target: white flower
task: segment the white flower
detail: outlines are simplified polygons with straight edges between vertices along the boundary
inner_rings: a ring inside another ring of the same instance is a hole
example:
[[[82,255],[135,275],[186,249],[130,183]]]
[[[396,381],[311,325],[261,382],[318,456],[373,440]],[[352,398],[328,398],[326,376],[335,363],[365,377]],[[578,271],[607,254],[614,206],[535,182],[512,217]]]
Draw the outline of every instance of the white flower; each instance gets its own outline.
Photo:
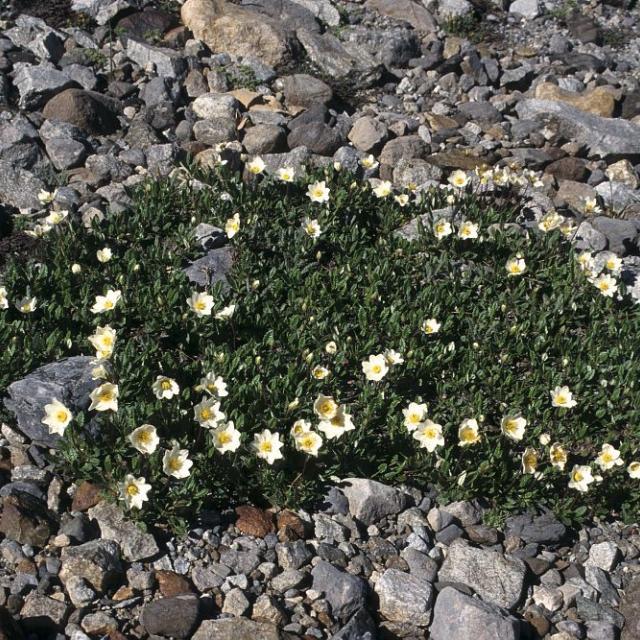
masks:
[[[194,406],[194,419],[203,427],[207,427],[214,428],[227,417],[225,415],[220,409],[220,403],[213,398],[203,398],[200,403]]]
[[[404,363],[403,355],[392,349],[387,349],[382,353],[388,365],[391,366],[398,365]]]
[[[445,219],[441,218],[435,222],[433,226],[433,230],[435,237],[439,240],[452,234],[453,231],[450,222]]]
[[[252,174],[257,175],[263,172],[266,166],[264,162],[260,156],[256,156],[256,157],[246,164],[247,170]]]
[[[536,450],[528,446],[523,453],[521,459],[522,474],[535,474],[537,469],[538,461],[538,456]]]
[[[52,225],[46,224],[35,224],[32,229],[26,229],[25,232],[28,236],[35,238],[41,238],[52,230]]]
[[[280,450],[284,444],[280,440],[280,435],[277,433],[273,433],[268,429],[264,429],[262,432],[254,434],[254,438],[252,445],[257,457],[264,460],[271,465],[278,459],[282,459],[283,456]]]
[[[466,419],[461,424],[458,431],[459,442],[459,446],[470,446],[480,441],[481,437],[480,437],[478,424],[475,419]]]
[[[99,295],[95,297],[95,302],[91,310],[92,313],[96,314],[105,312],[111,310],[113,310],[121,298],[121,291],[109,289],[104,296]]]
[[[463,221],[458,230],[458,236],[463,239],[478,239],[478,232],[479,228],[477,224],[467,220]]]
[[[422,448],[426,448],[428,452],[433,452],[438,446],[444,446],[445,442],[442,432],[442,426],[428,419],[424,422],[419,424],[417,428],[413,433],[413,438],[417,440]]]
[[[564,469],[568,460],[568,456],[565,450],[560,443],[556,442],[551,445],[549,453],[550,462],[552,466],[561,470],[565,470]]]
[[[337,414],[339,406],[335,401],[332,396],[328,396],[320,394],[316,399],[313,406],[314,412],[321,420],[332,420]]]
[[[441,323],[434,318],[431,318],[424,321],[421,326],[421,331],[428,335],[438,333],[441,327]]]
[[[66,406],[56,399],[52,399],[51,403],[44,406],[45,416],[41,421],[44,424],[48,426],[50,435],[55,433],[63,436],[68,425],[74,417]]]
[[[322,234],[322,230],[317,219],[311,219],[307,217],[304,220],[302,225],[304,230],[307,235],[313,238],[317,238]]]
[[[187,299],[187,303],[193,312],[200,317],[209,316],[211,315],[214,302],[213,298],[210,294],[198,292],[193,292],[190,298]]]
[[[602,212],[601,208],[598,204],[596,198],[585,198],[583,205],[583,213],[590,215],[598,214]]]
[[[321,365],[317,365],[313,367],[311,373],[312,377],[318,380],[322,380],[328,377],[330,373],[329,369]]]
[[[319,422],[318,430],[324,433],[327,439],[338,439],[345,433],[355,429],[351,415],[346,412],[344,407],[340,406],[337,410],[334,416],[329,419],[324,419]]]
[[[389,370],[387,362],[383,354],[378,354],[376,355],[370,355],[368,360],[362,362],[362,369],[367,379],[371,381],[379,381],[383,379]]]
[[[590,272],[594,269],[595,263],[592,253],[588,251],[583,251],[575,257],[582,271]]]
[[[7,296],[7,290],[4,286],[0,286],[0,309],[5,309],[5,310],[9,308],[9,302]]]
[[[282,167],[276,171],[276,176],[280,181],[288,183],[293,182],[295,178],[295,169],[291,167]]]
[[[321,203],[328,202],[330,193],[330,189],[326,185],[326,181],[320,181],[312,184],[308,187],[307,195],[311,201],[317,203]]]
[[[215,396],[219,398],[228,396],[227,386],[226,384],[221,376],[216,376],[214,372],[209,372],[201,379],[197,390],[203,390],[212,396]]]
[[[235,427],[233,421],[228,421],[225,425],[223,422],[210,432],[213,440],[214,446],[219,453],[223,454],[227,452],[227,451],[234,452],[238,449],[241,443],[241,434]]]
[[[62,222],[68,217],[69,213],[67,210],[52,210],[44,219],[46,224],[52,226],[58,225]]]
[[[605,274],[601,274],[601,275],[591,281],[594,285],[600,292],[603,296],[608,297],[613,297],[618,288],[617,282],[611,275]]]
[[[620,456],[620,451],[616,449],[610,444],[603,444],[600,453],[596,459],[596,464],[604,471],[608,470],[614,467],[623,465],[623,461]]]
[[[411,402],[408,407],[402,410],[404,417],[404,424],[407,428],[409,432],[413,432],[420,424],[425,421],[427,413],[427,405]]]
[[[628,475],[633,479],[640,479],[640,462],[634,461],[628,465],[627,470]]]
[[[330,341],[326,343],[325,348],[325,352],[331,355],[335,354],[337,351],[337,345],[335,341]]]
[[[28,314],[34,312],[37,308],[37,297],[24,297],[16,303],[16,307],[20,312],[24,314]]]
[[[526,269],[526,264],[524,259],[515,257],[508,260],[505,267],[509,276],[516,276],[520,275],[524,273]]]
[[[379,164],[375,158],[372,154],[371,154],[362,158],[360,161],[361,166],[365,169],[370,170],[377,168]]]
[[[298,436],[311,430],[311,423],[307,420],[301,419],[297,419],[293,424],[290,430],[290,433],[294,438]]]
[[[551,438],[550,434],[545,432],[546,433],[542,433],[539,437],[539,440],[540,444],[544,446],[548,445],[551,440]]]
[[[376,187],[373,188],[373,192],[377,198],[385,198],[389,196],[392,192],[392,186],[390,181],[379,181]]]
[[[112,251],[109,247],[105,247],[97,251],[96,254],[97,260],[102,263],[108,263],[112,258]]]
[[[136,478],[131,474],[127,474],[121,486],[120,495],[120,499],[124,501],[127,508],[132,508],[141,509],[144,502],[148,500],[148,494],[151,489],[151,485],[146,483],[145,477]]]
[[[81,265],[77,263],[73,263],[71,267],[71,272],[75,275],[77,275],[81,273],[82,269]]]
[[[566,219],[555,211],[550,211],[542,217],[538,224],[539,229],[544,232],[549,232],[560,227],[565,220]]]
[[[501,419],[501,429],[503,434],[507,437],[515,441],[519,441],[523,439],[527,422],[524,418],[519,415],[507,415]]]
[[[106,382],[101,385],[92,391],[90,394],[91,403],[88,410],[105,411],[110,410],[116,412],[118,411],[118,404],[119,390],[117,385]]]
[[[576,406],[577,402],[573,397],[572,393],[567,386],[556,386],[550,393],[552,404],[553,407],[570,409]]]
[[[152,391],[157,399],[170,399],[179,393],[179,386],[175,380],[166,376],[159,375],[153,383],[152,386]]]
[[[614,253],[610,251],[606,251],[599,254],[599,259],[603,261],[603,266],[609,271],[613,273],[618,273],[622,266],[622,259]]]
[[[96,366],[92,368],[91,373],[92,380],[99,380],[106,379],[108,376],[107,370],[105,366],[101,361],[97,361]]]
[[[237,234],[240,229],[240,217],[238,213],[236,213],[230,218],[226,220],[225,227],[225,231],[228,238],[233,238]]]
[[[166,450],[163,456],[163,472],[167,475],[179,479],[184,479],[190,475],[190,470],[193,465],[193,461],[188,458],[189,451],[185,449],[180,449],[178,443],[174,443],[171,450]]]
[[[148,424],[143,424],[130,433],[128,439],[133,447],[143,454],[151,454],[155,452],[159,443],[159,438],[155,426]]]
[[[394,196],[394,199],[397,204],[401,207],[402,207],[406,206],[409,202],[409,195],[407,194],[399,194]]]
[[[462,189],[466,187],[469,181],[468,175],[462,170],[458,169],[449,176],[448,181],[451,185],[457,188]]]
[[[232,304],[225,307],[215,314],[215,320],[226,320],[230,319],[233,315],[235,311],[236,305]]]
[[[314,431],[307,431],[295,436],[295,444],[297,449],[309,455],[316,457],[319,452],[319,450],[323,443],[322,437]]]
[[[96,349],[96,357],[99,359],[107,359],[111,357],[117,338],[116,331],[108,325],[104,326],[98,326],[95,333],[88,338],[93,347]]]
[[[43,189],[38,192],[37,198],[42,205],[50,204],[54,199],[57,193],[57,189],[52,192],[49,192]]]
[[[570,475],[570,480],[568,484],[569,488],[575,489],[581,492],[587,492],[589,486],[595,479],[592,475],[591,467],[587,465],[574,465]]]

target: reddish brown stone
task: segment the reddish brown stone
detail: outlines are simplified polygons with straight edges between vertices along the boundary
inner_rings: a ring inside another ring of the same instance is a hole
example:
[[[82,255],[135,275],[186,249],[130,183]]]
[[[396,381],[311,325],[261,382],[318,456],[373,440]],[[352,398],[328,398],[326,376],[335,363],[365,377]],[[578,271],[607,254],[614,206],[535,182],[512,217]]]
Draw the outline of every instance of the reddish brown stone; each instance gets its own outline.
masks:
[[[112,600],[119,602],[120,601],[126,600],[135,596],[135,592],[130,587],[126,586],[122,586],[116,591],[112,597]]]
[[[101,498],[100,494],[100,490],[98,486],[87,481],[83,481],[77,488],[72,503],[72,511],[86,511],[100,502]]]
[[[296,514],[289,510],[283,510],[277,514],[278,537],[282,542],[303,539],[307,537],[308,528],[305,522]]]
[[[253,506],[245,505],[236,508],[236,513],[238,517],[236,524],[237,529],[243,534],[262,538],[268,534],[275,531],[273,520],[273,514]]]
[[[165,597],[171,597],[182,594],[188,594],[193,592],[190,584],[187,579],[172,571],[164,570],[157,570],[155,574],[161,594]]]

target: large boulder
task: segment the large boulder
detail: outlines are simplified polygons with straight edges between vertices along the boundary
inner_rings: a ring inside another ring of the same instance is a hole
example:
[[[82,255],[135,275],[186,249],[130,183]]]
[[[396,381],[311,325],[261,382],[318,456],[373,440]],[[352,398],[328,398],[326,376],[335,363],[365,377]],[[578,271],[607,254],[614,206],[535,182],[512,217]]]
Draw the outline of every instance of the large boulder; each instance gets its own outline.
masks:
[[[406,623],[420,627],[425,627],[429,625],[434,594],[433,586],[428,582],[407,573],[394,569],[387,569],[377,582],[375,588],[379,598],[379,611],[388,620],[400,623]]]
[[[616,90],[608,86],[601,86],[579,93],[566,90],[552,83],[544,82],[537,86],[534,93],[534,97],[539,99],[559,101],[573,106],[582,111],[603,117],[610,118],[613,116],[616,104]]]
[[[63,403],[73,413],[85,409],[89,404],[89,395],[98,383],[92,379],[91,372],[94,367],[95,358],[87,356],[76,356],[45,365],[35,370],[24,378],[11,384],[7,389],[9,397],[4,400],[4,406],[16,416],[18,429],[36,443],[51,447],[56,447],[60,439],[59,434],[50,434],[47,426],[43,424],[44,406],[56,399]]]
[[[45,189],[45,183],[39,178],[31,172],[19,167],[15,167],[10,161],[0,160],[0,199],[3,203],[17,208],[34,209],[39,209],[41,205],[37,197],[39,191]]]
[[[119,127],[118,116],[120,106],[117,100],[102,95],[96,92],[72,88],[59,93],[48,101],[43,110],[43,114],[45,118],[69,123],[88,133],[99,135],[113,133]]]
[[[518,621],[496,606],[488,604],[464,594],[448,586],[441,591],[437,598],[429,637],[433,640],[520,640],[520,629]]]
[[[68,88],[77,87],[77,83],[72,80],[63,72],[50,63],[43,63],[39,65],[30,65],[23,62],[15,65],[15,71],[13,80],[19,94],[18,104],[20,108],[29,110],[38,109],[51,97]]]
[[[368,525],[374,524],[386,516],[397,514],[404,510],[407,505],[407,495],[401,491],[378,482],[363,478],[346,478],[341,488],[349,503],[349,511],[354,517]]]

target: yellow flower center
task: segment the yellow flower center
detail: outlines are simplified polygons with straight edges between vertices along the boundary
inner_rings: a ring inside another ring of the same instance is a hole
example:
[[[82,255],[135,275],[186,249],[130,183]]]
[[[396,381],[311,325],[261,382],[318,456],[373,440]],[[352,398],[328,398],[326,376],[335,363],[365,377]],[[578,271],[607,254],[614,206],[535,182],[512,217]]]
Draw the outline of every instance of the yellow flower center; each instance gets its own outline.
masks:
[[[374,364],[371,369],[373,373],[377,373],[376,374],[381,372],[381,366],[378,364]]]
[[[134,496],[138,494],[139,493],[139,489],[138,488],[135,484],[132,483],[127,485],[126,489],[126,493],[130,496]]]
[[[211,419],[212,415],[212,414],[211,410],[207,407],[206,407],[201,410],[201,417],[203,420],[207,420]]]
[[[177,471],[181,469],[182,468],[182,464],[181,460],[177,457],[172,457],[169,461],[169,465],[168,463],[169,468],[173,471]]]
[[[577,483],[582,481],[584,478],[583,474],[578,470],[577,470],[573,472],[572,477],[573,481]]]
[[[146,430],[142,430],[144,431],[139,432],[138,437],[139,442],[143,444],[149,444],[152,440],[150,431]]]
[[[422,432],[423,436],[428,439],[434,439],[436,438],[438,434],[436,429],[432,427],[426,427]]]
[[[466,427],[462,429],[460,437],[462,441],[467,442],[473,442],[476,438],[476,434],[474,430],[470,427]]]
[[[68,413],[64,410],[59,410],[56,414],[55,418],[56,416],[57,421],[61,422],[65,422],[68,418]]]
[[[194,305],[195,309],[202,311],[203,310],[206,308],[205,302],[201,300],[197,300]]]
[[[334,406],[332,402],[328,401],[324,401],[320,406],[320,412],[323,414],[330,414],[333,410]]]
[[[163,380],[160,385],[162,390],[166,391],[171,389],[171,382],[168,380]]]
[[[614,461],[614,457],[613,454],[607,451],[601,454],[601,460],[606,464]]]
[[[230,434],[225,431],[224,431],[218,434],[218,440],[219,444],[224,445],[230,442],[231,442],[232,438]]]
[[[98,396],[100,401],[104,402],[108,402],[112,400],[113,396],[112,397],[112,392],[108,390],[104,390]]]
[[[300,443],[302,448],[309,449],[307,448],[312,448],[314,444],[314,440],[312,436],[306,436],[301,439]]]
[[[265,441],[260,444],[260,451],[266,453],[267,453],[271,452],[273,448],[272,445],[270,441]]]

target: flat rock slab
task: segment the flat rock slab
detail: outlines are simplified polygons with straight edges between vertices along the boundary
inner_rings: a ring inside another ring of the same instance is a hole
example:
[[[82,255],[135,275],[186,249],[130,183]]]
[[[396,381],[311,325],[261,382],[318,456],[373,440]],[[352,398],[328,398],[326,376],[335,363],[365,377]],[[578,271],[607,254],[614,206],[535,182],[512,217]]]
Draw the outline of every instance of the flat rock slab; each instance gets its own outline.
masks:
[[[208,620],[203,622],[193,636],[191,640],[282,640],[282,636],[275,625],[267,622],[258,622],[242,618],[228,618],[230,619]]]
[[[633,157],[640,156],[640,126],[619,118],[605,118],[582,111],[577,108],[564,103],[550,100],[526,99],[518,103],[516,110],[520,119],[529,119],[557,123],[560,134],[564,137],[587,147],[590,154],[604,158],[629,156]]]
[[[500,608],[464,594],[448,586],[439,593],[435,606],[433,622],[430,629],[430,640],[520,640],[520,629],[518,621]]]
[[[210,250],[206,255],[192,262],[185,270],[186,275],[192,283],[205,287],[213,285],[220,282],[223,291],[227,291],[229,287],[227,276],[233,265],[233,253],[231,247],[226,246]]]
[[[59,435],[49,433],[48,427],[41,422],[44,415],[44,406],[56,398],[74,413],[89,406],[89,395],[98,383],[92,379],[91,374],[95,358],[87,356],[76,356],[40,367],[22,379],[11,384],[7,389],[9,397],[4,400],[4,406],[16,416],[18,429],[33,441],[48,447],[56,447],[60,439]]]
[[[447,556],[438,575],[438,581],[445,582],[460,583],[472,588],[482,599],[489,603],[497,605],[507,609],[514,609],[521,600],[526,572],[526,567],[523,561],[517,558],[506,556],[496,552],[473,547],[460,540],[456,540],[451,545]]]

